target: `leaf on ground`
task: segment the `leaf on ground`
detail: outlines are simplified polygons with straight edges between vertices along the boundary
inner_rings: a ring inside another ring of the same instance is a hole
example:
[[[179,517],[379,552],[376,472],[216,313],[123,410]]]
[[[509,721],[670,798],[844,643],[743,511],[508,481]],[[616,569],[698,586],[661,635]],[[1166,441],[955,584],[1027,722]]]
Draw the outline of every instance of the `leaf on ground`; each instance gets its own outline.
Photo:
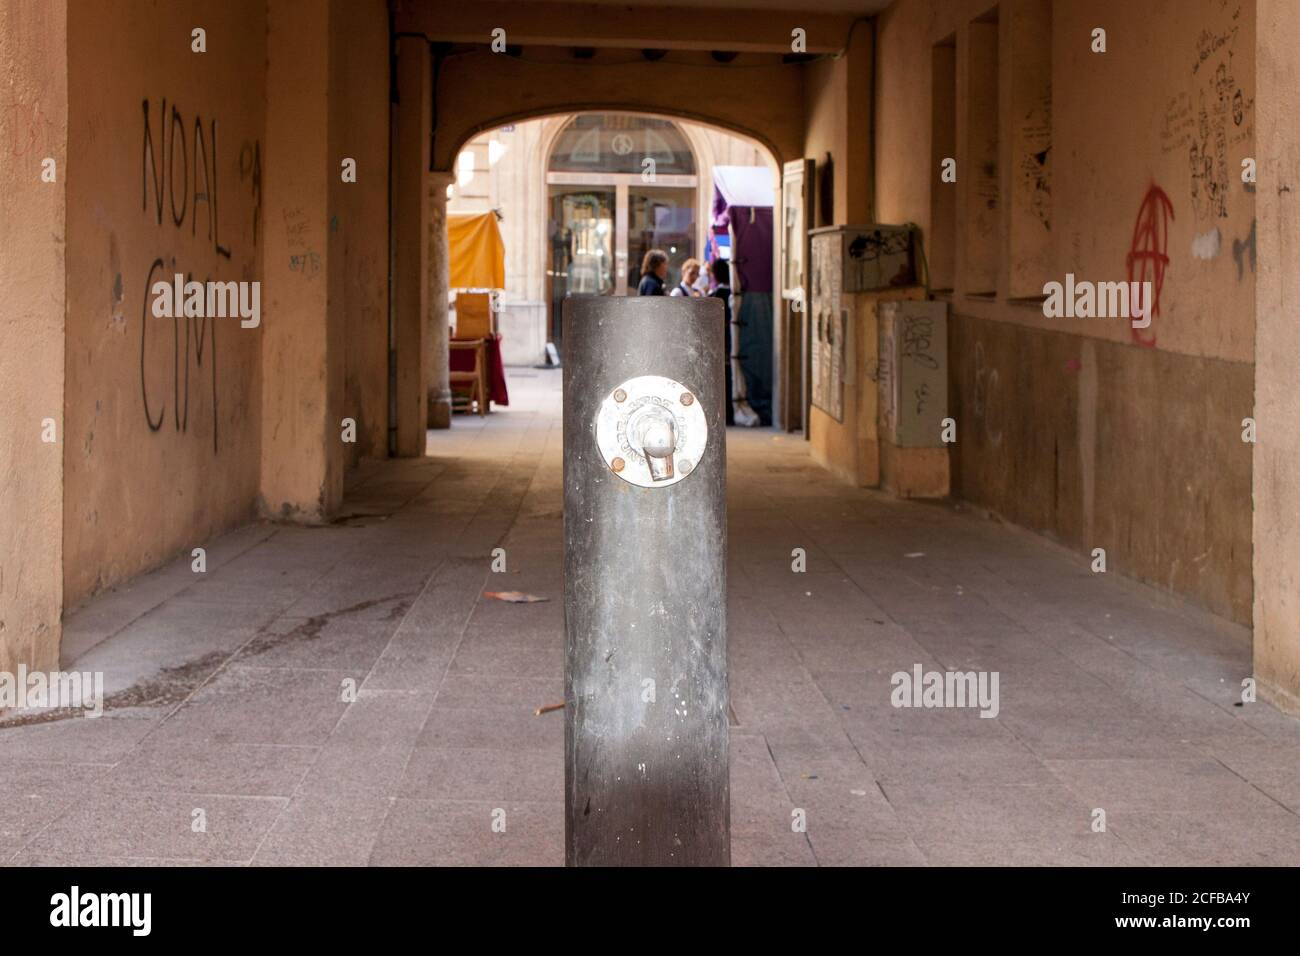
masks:
[[[512,603],[536,603],[549,601],[549,598],[538,596],[530,593],[515,591],[485,591],[484,596],[491,599]]]

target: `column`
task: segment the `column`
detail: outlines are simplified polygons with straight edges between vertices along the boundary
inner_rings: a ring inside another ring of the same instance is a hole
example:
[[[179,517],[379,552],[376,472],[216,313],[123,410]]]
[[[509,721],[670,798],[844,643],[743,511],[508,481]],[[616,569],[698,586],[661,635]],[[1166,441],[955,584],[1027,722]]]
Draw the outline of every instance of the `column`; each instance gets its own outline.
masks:
[[[1258,0],[1256,29],[1257,45],[1256,132],[1257,186],[1255,196],[1258,231],[1258,271],[1256,276],[1255,409],[1257,441],[1253,448],[1254,671],[1261,696],[1290,713],[1300,715],[1300,588],[1296,587],[1300,558],[1300,484],[1295,479],[1300,446],[1295,423],[1300,420],[1300,394],[1296,389],[1295,357],[1300,347],[1300,326],[1294,308],[1300,295],[1300,201],[1300,157],[1293,146],[1300,135],[1300,120],[1293,106],[1294,92],[1300,79],[1300,24],[1292,0]]]
[[[454,180],[454,173],[433,170],[427,175],[428,189],[430,252],[428,259],[428,299],[427,362],[428,428],[449,428],[451,424],[451,394],[449,384],[449,248],[447,230],[447,189]]]
[[[32,4],[19,0],[0,0],[0,62],[5,64],[6,109],[0,116],[4,142],[11,144],[0,167],[0,300],[5,306],[0,327],[0,382],[5,383],[0,429],[0,470],[5,490],[0,495],[0,671],[15,672],[19,663],[40,671],[58,668],[63,594],[63,496],[64,412],[66,156],[68,117],[67,4],[62,0]],[[54,160],[55,181],[42,180],[44,160]]]
[[[420,457],[425,453],[428,418],[428,315],[429,203],[427,199],[431,111],[431,69],[427,42],[415,36],[397,39],[397,94],[393,123],[393,221],[392,230],[395,391],[394,399],[396,440],[395,452],[398,457]]]
[[[285,0],[268,7],[267,135],[264,156],[264,204],[267,223],[293,223],[294,229],[267,229],[263,256],[262,391],[262,442],[261,495],[263,512],[275,518],[313,523],[325,520],[342,502],[343,445],[341,405],[341,303],[330,304],[331,273],[342,266],[330,257],[329,214],[330,177],[337,176],[338,165],[329,161],[329,6],[313,0]]]

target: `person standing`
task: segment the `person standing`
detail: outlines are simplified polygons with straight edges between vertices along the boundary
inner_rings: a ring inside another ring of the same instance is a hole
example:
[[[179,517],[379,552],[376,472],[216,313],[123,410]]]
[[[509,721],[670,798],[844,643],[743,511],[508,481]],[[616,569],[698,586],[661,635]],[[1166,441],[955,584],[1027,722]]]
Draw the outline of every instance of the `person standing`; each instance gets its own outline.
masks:
[[[665,295],[665,285],[668,274],[668,255],[661,250],[657,249],[650,249],[644,256],[641,268],[641,276],[637,291],[638,296],[657,295]]]
[[[671,292],[671,296],[690,297],[701,297],[702,293],[694,287],[700,276],[701,264],[696,258],[689,258],[683,263],[680,283]]]
[[[715,286],[708,296],[721,299],[724,307],[725,363],[725,393],[726,425],[734,425],[732,351],[730,265],[727,260],[716,258],[709,264],[709,271]]]

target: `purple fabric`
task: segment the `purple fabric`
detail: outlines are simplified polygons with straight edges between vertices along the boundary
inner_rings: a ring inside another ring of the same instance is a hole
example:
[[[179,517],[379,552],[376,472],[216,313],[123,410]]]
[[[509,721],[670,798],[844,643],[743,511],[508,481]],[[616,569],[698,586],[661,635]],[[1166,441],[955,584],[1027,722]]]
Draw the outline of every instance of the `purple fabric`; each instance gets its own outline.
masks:
[[[743,292],[773,293],[773,208],[767,207],[730,206],[729,210],[731,230],[734,237],[731,259],[734,269],[740,273],[740,287]]]
[[[730,220],[728,213],[728,206],[727,201],[718,185],[715,182],[713,197],[713,205],[712,209],[713,215],[712,225],[716,228],[726,229]]]

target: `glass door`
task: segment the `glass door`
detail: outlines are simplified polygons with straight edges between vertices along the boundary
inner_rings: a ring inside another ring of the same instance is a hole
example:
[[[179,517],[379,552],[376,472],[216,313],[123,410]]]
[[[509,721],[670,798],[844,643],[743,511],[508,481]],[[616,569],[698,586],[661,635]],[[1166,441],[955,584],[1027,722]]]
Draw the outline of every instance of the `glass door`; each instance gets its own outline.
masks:
[[[551,308],[550,339],[559,347],[562,340],[562,304],[566,295],[607,295],[614,292],[615,190],[611,188],[551,185],[549,189],[550,258],[548,269],[549,296]]]
[[[627,187],[627,204],[626,253],[627,273],[625,294],[636,295],[641,275],[640,269],[645,253],[654,248],[662,249],[669,257],[669,274],[666,291],[671,291],[681,279],[681,265],[695,254],[695,188],[689,187],[648,186],[638,182]]]

